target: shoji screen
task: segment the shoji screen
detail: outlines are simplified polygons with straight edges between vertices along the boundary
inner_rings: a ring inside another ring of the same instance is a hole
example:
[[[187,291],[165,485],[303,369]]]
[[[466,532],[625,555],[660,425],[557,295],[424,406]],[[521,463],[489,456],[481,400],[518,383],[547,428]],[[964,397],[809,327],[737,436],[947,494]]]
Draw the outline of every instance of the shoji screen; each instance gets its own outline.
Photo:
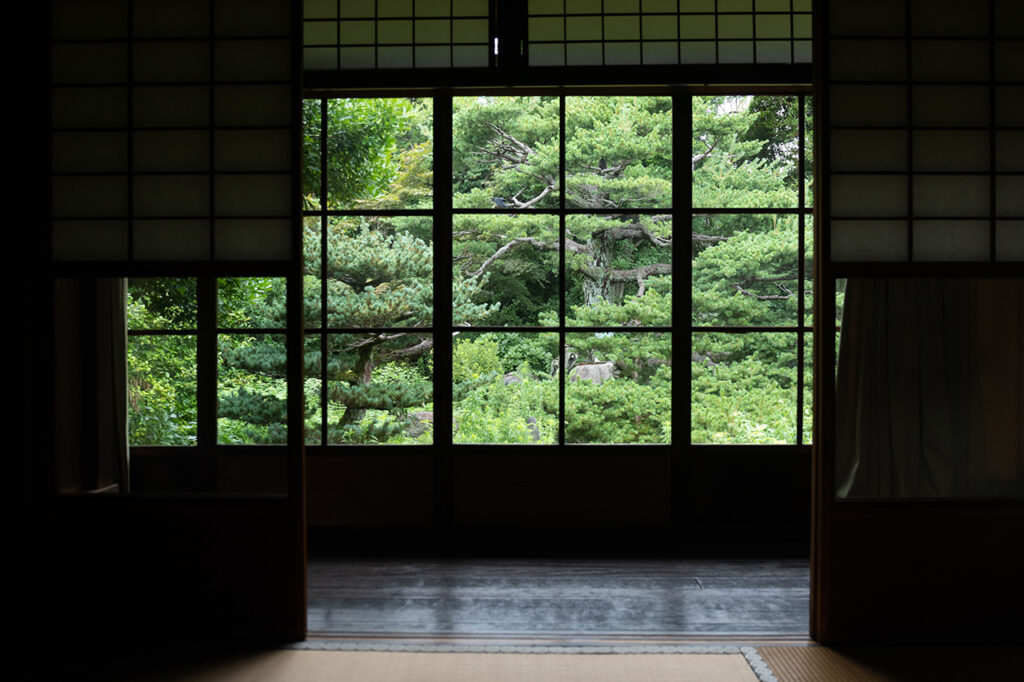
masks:
[[[57,0],[52,7],[52,254],[55,261],[284,261],[291,258],[291,234],[298,208],[298,158],[291,150],[299,103],[292,0]]]
[[[529,65],[536,66],[695,64],[795,64],[811,62],[811,0],[530,0],[528,7]]]
[[[964,262],[1024,260],[1024,4],[1016,0],[828,0],[828,37],[823,95],[827,100],[828,165],[820,181],[828,183],[832,261]]]
[[[489,66],[490,2],[484,0],[304,0],[304,61],[306,70],[394,69],[464,67],[485,67]]]

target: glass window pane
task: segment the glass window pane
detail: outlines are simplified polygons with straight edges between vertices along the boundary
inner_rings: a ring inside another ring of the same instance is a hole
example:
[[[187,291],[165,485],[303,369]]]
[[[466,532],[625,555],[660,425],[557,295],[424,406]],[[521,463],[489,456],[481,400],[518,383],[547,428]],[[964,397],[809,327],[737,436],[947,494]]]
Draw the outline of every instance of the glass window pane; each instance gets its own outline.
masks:
[[[303,222],[304,229],[303,234],[303,291],[304,325],[307,329],[321,327],[321,301],[322,295],[321,266],[321,219],[317,217],[304,217]]]
[[[316,333],[311,334],[307,333],[304,340],[304,375],[303,392],[305,400],[304,421],[304,429],[305,441],[307,445],[322,445],[322,433],[323,415],[321,403],[321,398],[323,391],[321,356],[321,335]]]
[[[567,97],[566,102],[566,205],[571,208],[623,209],[631,208],[665,208],[672,206],[672,100],[668,97]]]
[[[672,337],[671,333],[650,332],[646,333],[566,333],[565,438],[565,443],[670,443],[672,413],[671,392],[672,370]]]
[[[804,165],[803,169],[804,187],[804,207],[812,207],[814,203],[814,179],[813,175],[815,150],[814,145],[814,122],[813,97],[804,96],[805,105],[804,140]]]
[[[482,215],[455,215],[453,223],[453,246],[452,293],[453,321],[456,326],[548,326],[556,324],[559,307],[559,285],[558,216],[527,214],[486,214]]]
[[[327,152],[327,208],[332,209],[410,209],[431,207],[432,187],[432,100],[428,99],[333,99],[328,101]],[[317,191],[319,179],[319,164],[314,168],[306,169],[307,191]],[[318,121],[313,113],[309,115],[310,124]],[[310,141],[311,149],[316,145]]]
[[[425,216],[382,217],[378,216],[331,217],[328,228],[327,295],[328,326],[343,328],[429,327],[433,318],[433,271],[432,218]]]
[[[129,446],[152,445],[177,446],[195,445],[197,436],[196,353],[196,337],[192,335],[163,335],[159,336],[133,335],[128,337],[128,412]]]
[[[799,215],[738,215],[716,214],[694,216],[692,235],[692,325],[697,326],[795,326],[798,322],[799,284]]]
[[[302,184],[303,210],[316,210],[321,208],[321,113],[321,100],[307,99],[303,101],[302,123],[303,133],[303,167]]]
[[[327,392],[328,396],[327,428],[329,444],[428,444],[433,442],[433,335],[418,332],[397,333],[380,332],[354,335],[329,335],[328,342]]]
[[[219,360],[218,373],[217,437],[220,444],[285,444],[287,440],[287,360],[284,334],[219,334],[218,339]]]
[[[797,335],[788,333],[694,333],[692,337],[691,358],[692,388],[691,401],[691,443],[748,444],[796,443]]]
[[[558,206],[558,189],[559,130],[558,99],[554,97],[499,97],[482,96],[454,98],[453,103],[453,207],[458,208],[492,208],[518,210],[534,208],[554,208]]]
[[[797,207],[799,178],[798,161],[799,110],[797,96],[706,96],[693,98],[692,158],[693,162],[693,205],[699,207],[734,208]]]
[[[800,444],[809,444],[813,443],[813,394],[814,390],[813,371],[813,336],[808,333],[803,336],[804,342],[803,371],[803,428]]]
[[[566,217],[566,230],[567,326],[671,326],[672,292],[672,221],[669,215],[571,215]]]
[[[219,278],[218,283],[218,328],[283,328],[287,325],[286,302],[286,278],[252,277],[250,278]]]
[[[813,216],[804,216],[804,290],[804,317],[803,324],[808,327],[813,326],[814,304],[813,296],[814,284],[814,240],[815,234]]]
[[[463,332],[453,339],[452,378],[454,443],[535,444],[554,444],[558,438],[558,377],[552,370],[558,347],[558,335],[553,333],[473,333]]]
[[[128,282],[127,319],[128,330],[194,330],[197,325],[197,281],[193,278],[130,278]]]

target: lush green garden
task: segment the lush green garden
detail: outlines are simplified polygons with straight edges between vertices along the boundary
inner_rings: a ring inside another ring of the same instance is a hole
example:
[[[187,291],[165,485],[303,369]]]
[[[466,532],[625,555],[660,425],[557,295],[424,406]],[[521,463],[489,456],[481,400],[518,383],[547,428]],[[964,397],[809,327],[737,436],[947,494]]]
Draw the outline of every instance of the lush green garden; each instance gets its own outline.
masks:
[[[436,298],[452,297],[452,412],[455,443],[556,443],[559,432],[559,376],[565,376],[564,429],[566,443],[663,443],[671,441],[673,349],[688,362],[693,391],[689,408],[693,443],[797,443],[796,394],[803,369],[805,434],[810,426],[810,334],[805,335],[805,369],[798,366],[796,327],[810,320],[811,223],[805,218],[806,314],[799,320],[800,219],[793,213],[755,211],[798,208],[800,183],[809,181],[797,166],[798,97],[696,97],[692,99],[692,204],[695,208],[689,242],[691,319],[672,328],[674,229],[669,208],[687,197],[673,197],[672,100],[667,97],[569,97],[565,98],[564,205],[565,242],[560,244],[559,98],[553,97],[466,97],[453,100],[452,235],[438,235],[432,218],[434,137],[431,100],[329,100],[323,139],[320,100],[305,103],[305,210],[306,438],[308,443],[432,443],[434,381],[434,333]],[[285,439],[284,280],[238,278],[220,280],[218,287],[218,442],[275,443]],[[134,280],[130,282],[129,329],[182,329],[179,334],[132,335],[129,346],[131,438],[133,444],[189,444],[196,434],[196,303],[196,280]],[[451,292],[434,291],[434,251],[451,243]],[[566,348],[559,349],[561,290],[564,286]],[[326,178],[321,177],[321,152],[326,152]],[[322,207],[341,214],[315,215]],[[690,333],[690,325],[715,329]],[[740,213],[703,209],[748,209]],[[564,250],[564,285],[559,272]]]

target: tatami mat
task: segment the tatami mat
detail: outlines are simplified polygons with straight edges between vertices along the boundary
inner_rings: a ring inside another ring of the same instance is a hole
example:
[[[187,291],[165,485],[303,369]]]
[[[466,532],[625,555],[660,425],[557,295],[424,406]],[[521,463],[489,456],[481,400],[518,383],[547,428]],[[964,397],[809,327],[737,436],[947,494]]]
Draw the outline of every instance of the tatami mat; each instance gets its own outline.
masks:
[[[935,647],[868,647],[830,648],[819,646],[762,646],[757,648],[758,653],[780,682],[924,682],[998,682],[1024,679],[1024,650],[1019,647],[959,647],[955,646]]]
[[[278,650],[258,653],[204,665],[201,669],[181,669],[144,678],[151,681],[176,680],[191,682],[274,682],[296,680],[304,682],[675,682],[759,682],[743,654],[560,654],[426,653],[342,651]]]

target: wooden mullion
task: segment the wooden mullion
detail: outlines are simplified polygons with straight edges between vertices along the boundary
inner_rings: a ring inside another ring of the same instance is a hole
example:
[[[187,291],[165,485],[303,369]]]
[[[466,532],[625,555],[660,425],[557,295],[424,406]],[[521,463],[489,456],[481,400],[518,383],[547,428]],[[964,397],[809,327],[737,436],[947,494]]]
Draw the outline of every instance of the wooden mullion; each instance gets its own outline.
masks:
[[[327,445],[329,441],[328,408],[328,341],[327,334],[328,320],[327,316],[328,294],[327,280],[328,262],[328,237],[329,221],[327,213],[328,203],[328,171],[327,150],[329,113],[327,99],[321,99],[319,103],[320,109],[320,176],[321,182],[319,190],[320,200],[320,242],[321,254],[319,266],[320,270],[320,337],[319,341],[320,357],[320,402],[321,416],[319,425],[322,445]]]
[[[452,307],[452,283],[451,279],[453,248],[451,236],[452,232],[453,152],[452,131],[453,97],[449,92],[434,98],[433,105],[434,145],[433,204],[433,284],[434,296],[433,327],[434,409],[434,523],[438,539],[442,540],[448,536],[452,525],[453,489],[452,476],[453,406],[452,379],[452,335],[455,330]]]
[[[217,439],[217,390],[218,380],[217,307],[217,278],[211,275],[197,278],[197,414],[197,442],[200,457],[195,485],[199,491],[216,491],[217,470],[216,449]]]

